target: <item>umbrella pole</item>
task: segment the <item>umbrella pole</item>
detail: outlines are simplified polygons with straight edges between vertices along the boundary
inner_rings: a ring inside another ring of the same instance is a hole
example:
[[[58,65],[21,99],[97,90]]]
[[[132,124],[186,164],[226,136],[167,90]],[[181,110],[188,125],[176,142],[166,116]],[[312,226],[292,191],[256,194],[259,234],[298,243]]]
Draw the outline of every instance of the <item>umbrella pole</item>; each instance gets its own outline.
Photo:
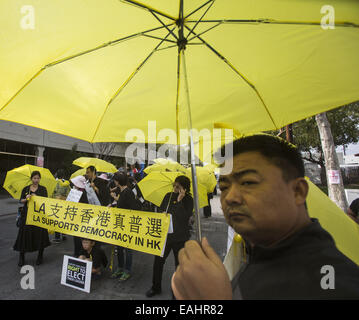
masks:
[[[199,207],[199,200],[198,191],[197,178],[195,160],[194,145],[192,128],[192,124],[191,111],[189,94],[188,85],[188,81],[186,69],[186,66],[184,50],[180,50],[180,55],[182,56],[184,81],[186,101],[188,109],[188,124],[190,135],[190,143],[191,165],[192,183],[193,193],[193,197],[194,205],[196,220],[196,236],[197,240],[201,243],[202,238],[201,231],[201,225]]]

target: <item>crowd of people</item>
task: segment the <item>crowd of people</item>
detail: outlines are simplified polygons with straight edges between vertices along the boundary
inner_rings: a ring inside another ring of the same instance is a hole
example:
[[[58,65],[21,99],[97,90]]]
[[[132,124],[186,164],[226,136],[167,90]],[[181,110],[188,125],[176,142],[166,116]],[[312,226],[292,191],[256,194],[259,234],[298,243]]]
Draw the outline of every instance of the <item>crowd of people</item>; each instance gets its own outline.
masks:
[[[232,162],[232,172],[221,176],[219,182],[221,206],[227,223],[243,238],[243,258],[236,274],[230,279],[221,259],[210,245],[206,238],[202,238],[202,242],[190,240],[190,219],[193,213],[193,200],[190,194],[190,180],[184,175],[176,178],[172,192],[166,194],[158,211],[172,213],[173,233],[168,234],[163,257],[154,256],[152,286],[146,293],[148,298],[161,293],[163,267],[169,254],[173,251],[176,269],[171,282],[174,298],[179,299],[326,299],[359,299],[359,266],[337,249],[333,237],[320,225],[320,221],[309,216],[306,201],[308,190],[308,184],[304,177],[304,165],[300,153],[294,146],[279,138],[266,135],[254,135],[233,141],[233,155],[224,161]],[[135,196],[131,189],[136,188],[136,180],[131,177],[137,174],[136,170],[132,170],[129,175],[117,171],[110,181],[97,177],[96,168],[89,166],[85,176],[79,176],[71,180],[71,185],[66,186],[65,181],[59,178],[59,186],[54,197],[65,197],[65,188],[76,188],[83,191],[80,202],[130,209],[140,209],[138,199],[141,195],[138,188]],[[28,198],[34,195],[48,196],[46,189],[40,185],[41,174],[33,171],[31,178],[33,184],[23,189],[20,201],[24,204],[19,230],[14,249],[20,252],[19,264],[23,266],[26,252],[38,251],[37,265],[42,263],[44,250],[50,243],[47,230],[25,224]],[[99,277],[108,260],[99,243],[89,239],[79,239],[74,236],[74,256],[93,261],[93,275]],[[111,276],[125,282],[131,275],[132,261],[132,250],[117,246],[118,267]],[[322,268],[329,265],[335,272],[333,280],[335,284],[331,289],[323,282]],[[354,221],[358,221],[358,198],[350,206],[348,214]],[[60,235],[56,235],[55,239],[60,239]]]
[[[19,252],[19,266],[23,266],[25,262],[25,253],[37,251],[38,255],[36,265],[43,263],[43,257],[44,249],[50,245],[48,230],[43,228],[26,224],[27,212],[27,203],[32,195],[66,200],[72,188],[82,192],[78,202],[111,207],[134,210],[165,212],[172,213],[173,233],[169,234],[167,239],[163,257],[155,256],[153,267],[153,284],[146,294],[148,298],[161,293],[161,284],[163,267],[170,252],[173,251],[176,267],[178,263],[178,252],[190,238],[191,218],[193,214],[193,200],[190,194],[190,179],[184,175],[176,178],[173,187],[173,191],[168,193],[164,198],[160,208],[144,200],[136,183],[144,177],[139,170],[133,166],[125,171],[122,167],[110,178],[106,173],[99,174],[94,166],[88,166],[85,175],[79,175],[69,180],[65,179],[65,170],[59,170],[56,174],[57,183],[53,194],[49,195],[46,188],[41,185],[41,172],[33,171],[31,175],[31,184],[23,189],[20,200],[22,207],[17,238],[13,249]],[[93,278],[100,278],[104,270],[108,265],[109,260],[99,242],[89,239],[73,236],[73,257],[93,261],[92,274]],[[113,268],[112,279],[118,278],[121,282],[131,278],[133,250],[117,245],[114,251],[117,257],[117,268]],[[66,240],[66,235],[55,232],[52,242],[57,243]]]

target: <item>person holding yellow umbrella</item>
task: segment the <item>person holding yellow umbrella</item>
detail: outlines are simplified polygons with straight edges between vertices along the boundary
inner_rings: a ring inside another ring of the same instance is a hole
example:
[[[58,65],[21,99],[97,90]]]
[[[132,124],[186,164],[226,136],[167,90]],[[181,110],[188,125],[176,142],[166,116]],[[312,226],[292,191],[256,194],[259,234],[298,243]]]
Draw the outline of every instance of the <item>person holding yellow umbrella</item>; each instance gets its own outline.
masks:
[[[48,193],[46,187],[40,185],[41,175],[40,171],[33,171],[31,175],[31,184],[23,188],[22,193],[21,191],[20,202],[25,205],[22,209],[19,229],[16,241],[14,245],[13,249],[20,252],[19,261],[18,266],[22,267],[25,263],[25,253],[28,252],[38,251],[38,257],[37,255],[36,265],[40,265],[43,260],[43,256],[44,248],[50,245],[50,243],[47,229],[45,229],[35,226],[30,225],[26,225],[26,221],[28,208],[27,204],[30,199],[32,195],[47,197]]]
[[[300,152],[295,146],[280,138],[268,135],[251,135],[233,141],[233,155],[227,156],[226,161],[231,163],[232,169],[229,173],[222,171],[220,179],[221,203],[226,221],[240,237],[234,241],[242,244],[240,249],[242,253],[232,260],[240,261],[230,273],[231,278],[221,259],[205,239],[200,243],[190,240],[179,254],[179,265],[172,279],[172,289],[177,299],[216,300],[236,299],[359,299],[359,266],[349,258],[350,250],[341,252],[338,245],[357,238],[357,226],[336,207],[331,201],[320,205],[322,213],[319,217],[318,200],[325,195],[318,189],[312,193],[313,204],[309,193],[310,187],[304,176],[304,165]],[[345,236],[351,232],[350,238]],[[354,257],[357,252],[352,251]]]
[[[172,214],[173,233],[169,233],[167,236],[167,240],[163,255],[162,257],[158,256],[155,256],[153,270],[152,286],[146,293],[147,298],[161,293],[162,288],[161,287],[163,267],[170,252],[173,251],[176,269],[178,265],[178,252],[183,248],[185,243],[190,237],[190,232],[189,221],[193,213],[193,199],[190,193],[190,187],[191,183],[189,178],[184,175],[179,175],[175,180],[173,187],[173,192],[167,193],[162,202],[160,207],[160,211]]]
[[[49,169],[28,164],[15,168],[7,172],[5,180],[3,185],[4,189],[8,191],[11,196],[15,199],[20,199],[21,193],[24,187],[31,184],[31,176],[34,171],[40,172],[41,176],[41,182],[42,186],[46,187],[48,194],[51,196],[56,186],[57,182],[52,174]]]
[[[159,207],[163,201],[164,197],[173,190],[173,186],[177,177],[182,176],[186,176],[191,182],[191,177],[187,172],[187,174],[179,172],[163,171],[155,171],[150,173],[137,184],[141,192],[144,199],[150,202]],[[200,208],[204,207],[208,205],[207,194],[207,187],[198,182],[197,186],[198,188],[199,206]],[[191,184],[189,191],[193,198],[193,189]]]

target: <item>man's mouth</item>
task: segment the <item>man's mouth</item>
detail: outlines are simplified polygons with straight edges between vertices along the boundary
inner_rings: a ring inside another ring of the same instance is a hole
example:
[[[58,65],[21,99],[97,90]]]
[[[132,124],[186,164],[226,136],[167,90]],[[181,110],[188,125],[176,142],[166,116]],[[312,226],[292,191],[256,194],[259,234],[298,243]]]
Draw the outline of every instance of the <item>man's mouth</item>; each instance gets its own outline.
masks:
[[[228,214],[229,218],[234,218],[247,217],[248,215],[242,212],[238,211],[229,211]]]

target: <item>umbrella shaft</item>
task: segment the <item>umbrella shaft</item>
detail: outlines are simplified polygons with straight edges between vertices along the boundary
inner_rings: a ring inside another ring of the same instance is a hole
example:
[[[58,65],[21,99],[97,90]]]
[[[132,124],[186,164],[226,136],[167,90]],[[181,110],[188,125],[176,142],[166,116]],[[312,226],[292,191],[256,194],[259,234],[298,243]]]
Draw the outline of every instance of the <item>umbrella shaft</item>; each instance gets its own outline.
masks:
[[[188,81],[186,69],[186,64],[184,50],[181,50],[180,53],[182,57],[183,64],[183,69],[184,81],[186,101],[188,109],[188,124],[190,135],[190,142],[191,164],[192,181],[194,205],[196,220],[196,236],[197,240],[201,243],[202,236],[201,235],[201,225],[200,221],[199,202],[199,197],[197,183],[197,179],[195,162],[194,145],[192,127],[191,109],[190,104]]]

